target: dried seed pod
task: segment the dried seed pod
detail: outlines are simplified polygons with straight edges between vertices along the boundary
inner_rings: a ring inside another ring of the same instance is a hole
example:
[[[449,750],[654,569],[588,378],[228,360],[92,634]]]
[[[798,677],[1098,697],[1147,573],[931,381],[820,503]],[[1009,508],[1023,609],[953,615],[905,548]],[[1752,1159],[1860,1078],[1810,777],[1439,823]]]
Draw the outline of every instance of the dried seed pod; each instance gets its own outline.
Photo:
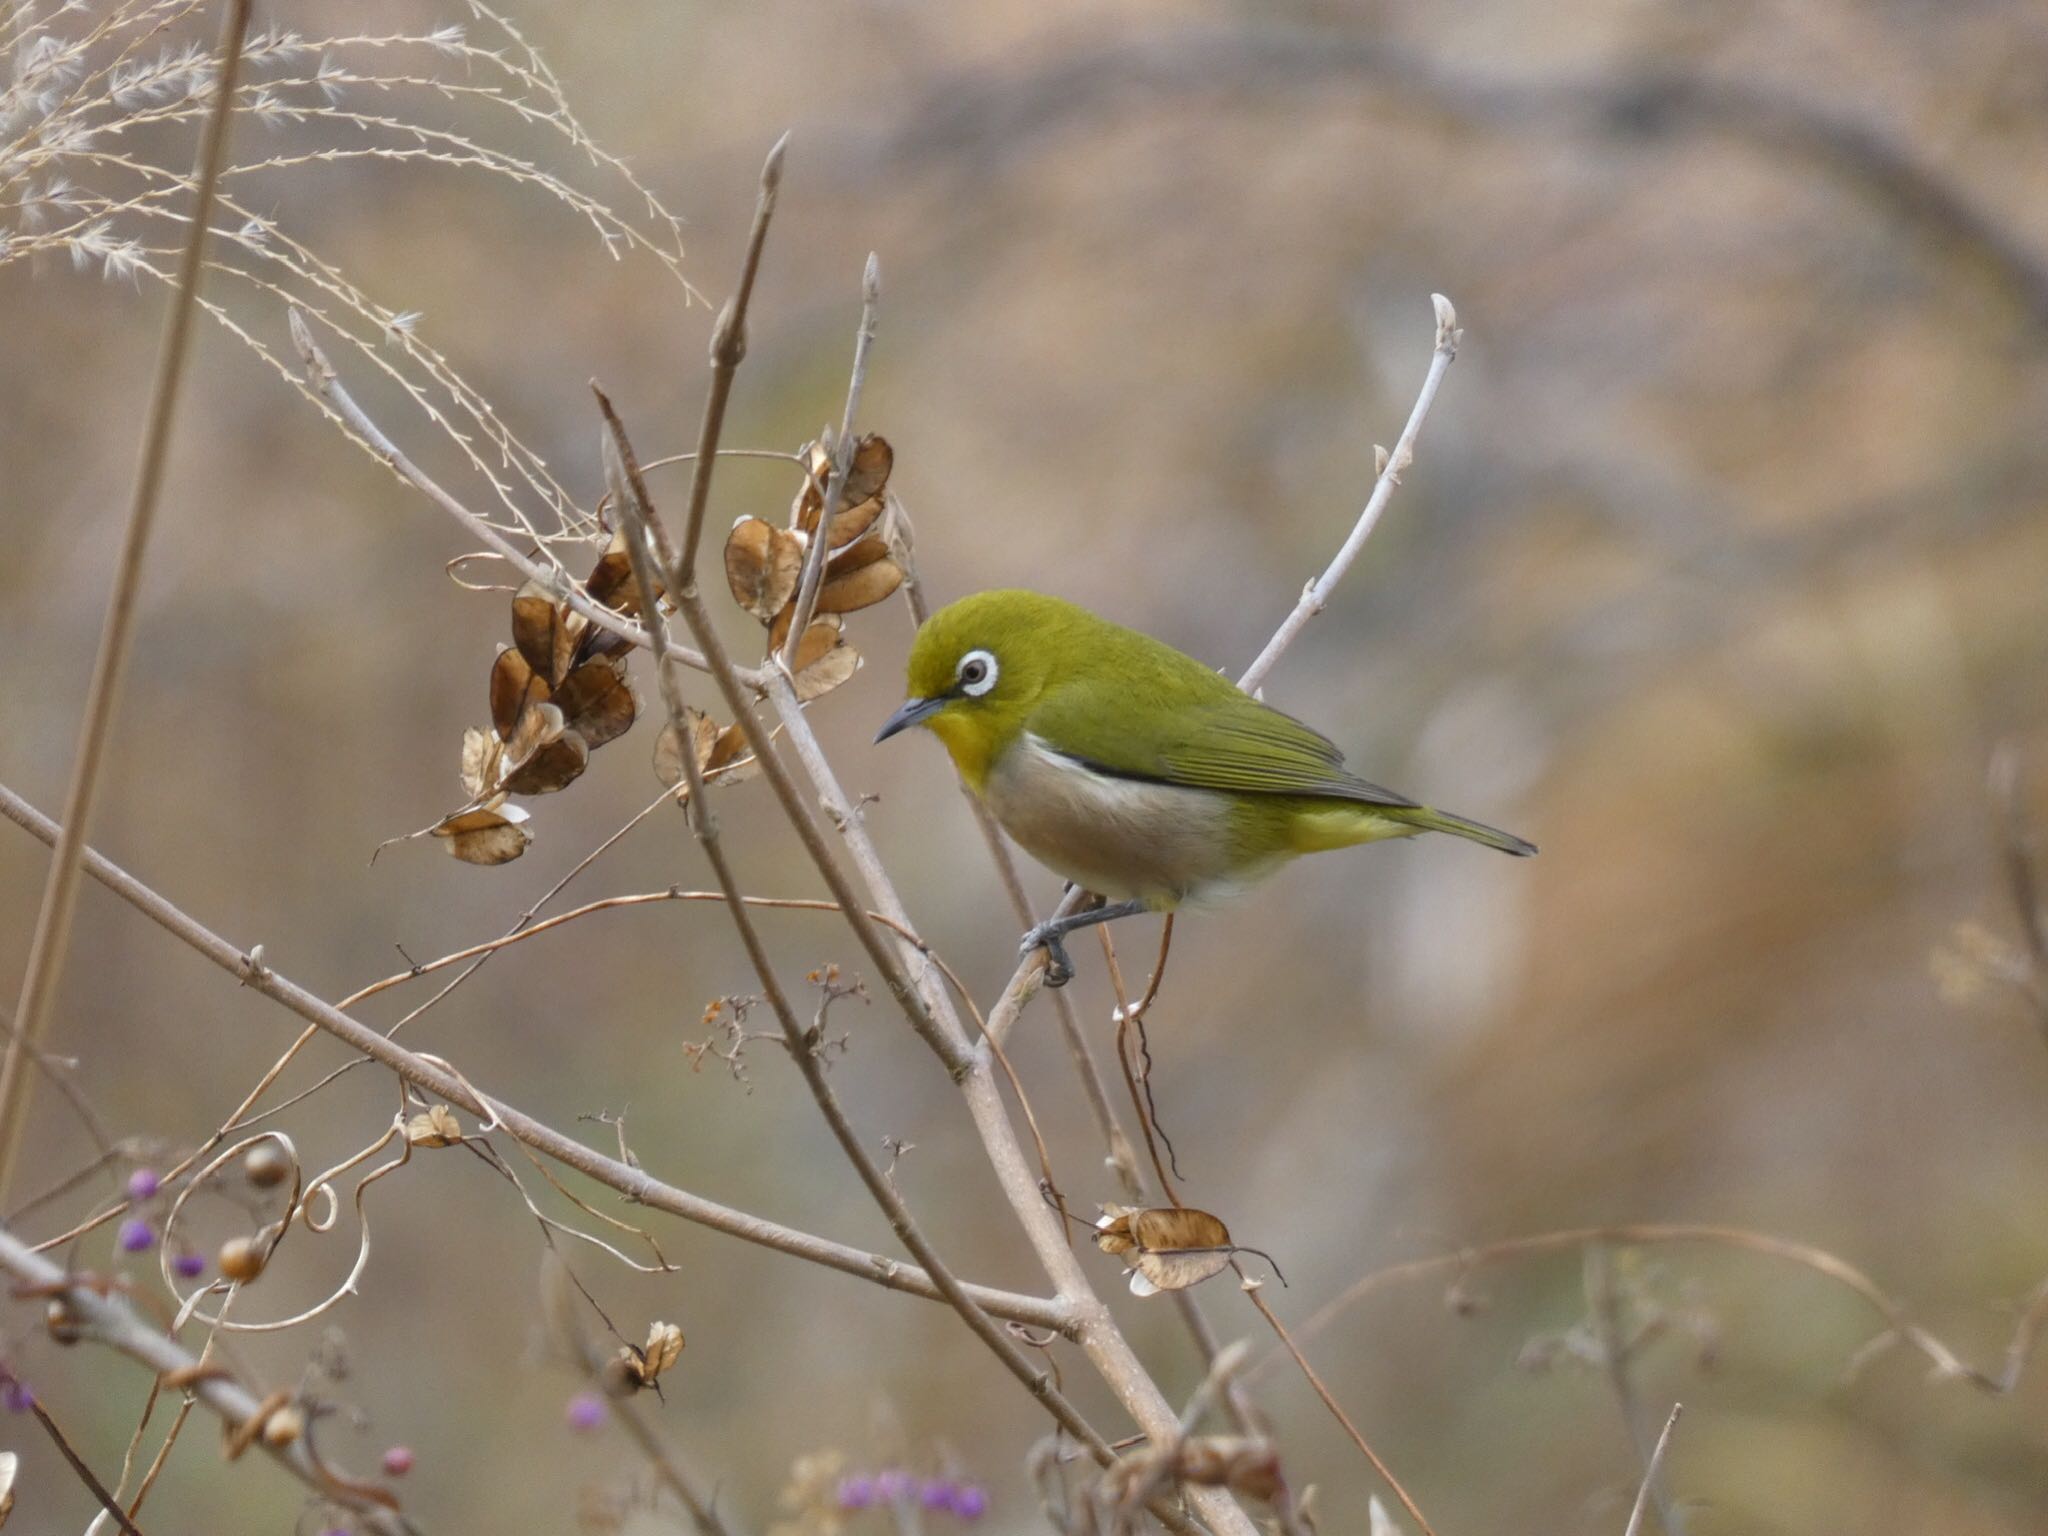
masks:
[[[68,1298],[60,1296],[51,1298],[46,1305],[44,1318],[46,1330],[54,1342],[67,1346],[74,1344],[84,1335],[84,1322]]]
[[[1136,1208],[1105,1204],[1097,1224],[1096,1243],[1102,1251],[1122,1256],[1132,1268],[1130,1288],[1134,1295],[1149,1296],[1163,1290],[1181,1289],[1211,1277],[1227,1266],[1235,1250],[1224,1222],[1212,1214],[1192,1208]]]
[[[243,1177],[255,1188],[270,1189],[284,1182],[291,1174],[291,1160],[275,1141],[265,1140],[250,1148],[242,1160]]]
[[[884,601],[900,587],[904,579],[904,571],[891,559],[882,556],[843,575],[833,575],[821,584],[817,599],[817,610],[821,613],[844,613],[857,611]]]
[[[530,814],[519,806],[508,804],[501,793],[485,805],[453,814],[431,829],[432,835],[443,840],[451,856],[468,863],[487,866],[503,864],[521,856],[533,838],[524,825]]]
[[[805,543],[789,530],[776,528],[759,518],[746,517],[736,522],[725,547],[724,560],[730,591],[740,607],[765,624],[771,621],[795,594],[801,575]]]
[[[580,735],[592,751],[623,734],[634,723],[638,703],[619,663],[601,659],[587,662],[570,672],[554,695],[553,701],[562,712],[566,728]]]
[[[423,1148],[444,1148],[461,1142],[464,1136],[453,1110],[446,1104],[438,1104],[414,1116],[407,1122],[406,1139],[411,1146]]]
[[[217,1259],[217,1265],[223,1276],[232,1281],[245,1284],[252,1281],[262,1273],[267,1260],[263,1245],[254,1239],[247,1237],[235,1237],[223,1244]]]
[[[298,1441],[304,1433],[306,1421],[303,1409],[298,1404],[287,1404],[268,1415],[263,1423],[262,1438],[267,1445],[274,1449],[283,1449]]]
[[[586,740],[579,732],[563,729],[553,739],[543,743],[517,768],[506,775],[502,786],[509,794],[536,795],[559,792],[583,774],[587,766],[589,750]],[[541,707],[560,719],[560,712],[552,703]]]

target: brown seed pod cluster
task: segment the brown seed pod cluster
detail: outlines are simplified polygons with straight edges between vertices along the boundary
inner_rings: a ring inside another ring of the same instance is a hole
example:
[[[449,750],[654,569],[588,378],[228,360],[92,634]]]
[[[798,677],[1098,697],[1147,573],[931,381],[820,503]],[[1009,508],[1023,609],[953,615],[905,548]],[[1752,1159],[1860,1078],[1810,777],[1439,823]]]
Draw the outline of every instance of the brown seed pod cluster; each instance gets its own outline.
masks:
[[[489,866],[517,860],[531,843],[530,813],[512,798],[560,792],[584,773],[591,753],[631,729],[639,709],[626,673],[630,642],[593,623],[539,583],[528,581],[511,598],[511,644],[498,652],[489,674],[490,727],[465,730],[460,765],[466,804],[415,836],[431,834],[460,861]],[[808,703],[847,681],[861,663],[845,636],[845,615],[884,601],[901,586],[905,572],[891,555],[892,505],[886,490],[894,453],[885,439],[869,434],[855,443],[838,510],[821,530],[833,455],[823,443],[805,450],[805,479],[784,527],[750,515],[738,520],[725,546],[723,564],[734,601],[764,627],[768,653],[781,653],[795,620],[808,550],[820,536],[826,541],[811,617],[787,662],[799,699]],[[690,748],[703,777],[732,783],[754,764],[742,732],[692,711]],[[583,587],[592,601],[631,619],[644,609],[621,533],[616,533]],[[653,766],[663,782],[679,787],[685,778],[682,744],[672,724],[657,739]]]
[[[889,481],[894,452],[886,440],[872,433],[856,441],[838,510],[822,533],[827,545],[812,615],[789,663],[799,700],[815,700],[848,680],[861,664],[859,654],[844,638],[844,616],[884,601],[903,584],[904,570],[891,556]],[[831,451],[821,442],[806,450],[806,482],[792,506],[788,525],[780,528],[754,516],[736,522],[725,545],[724,562],[729,588],[736,603],[765,627],[768,652],[781,653],[795,620],[806,557],[820,531],[831,468]]]
[[[430,830],[456,859],[489,866],[519,858],[531,840],[525,809],[509,804],[510,795],[533,796],[562,791],[585,771],[591,753],[629,730],[637,715],[637,701],[625,672],[629,641],[598,626],[531,580],[514,593],[510,607],[512,641],[493,660],[487,683],[491,728],[464,731],[460,775],[469,802]],[[629,617],[639,616],[642,606],[622,537],[616,535],[584,585],[593,601]]]

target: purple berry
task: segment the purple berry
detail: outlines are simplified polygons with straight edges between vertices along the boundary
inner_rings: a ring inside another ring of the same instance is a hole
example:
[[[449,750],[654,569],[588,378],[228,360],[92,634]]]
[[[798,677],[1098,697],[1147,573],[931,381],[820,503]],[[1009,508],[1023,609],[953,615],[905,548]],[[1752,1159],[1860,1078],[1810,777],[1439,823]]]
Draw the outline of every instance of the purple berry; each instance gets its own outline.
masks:
[[[980,1519],[987,1512],[988,1500],[985,1490],[978,1485],[966,1484],[958,1487],[954,1494],[952,1505],[954,1513],[963,1520],[972,1521]]]
[[[138,1253],[149,1250],[155,1243],[155,1233],[148,1222],[140,1218],[129,1218],[122,1223],[118,1231],[118,1243],[123,1252]]]
[[[415,1454],[409,1447],[402,1445],[395,1445],[386,1449],[381,1459],[381,1465],[385,1474],[394,1477],[404,1476],[412,1470],[415,1464]]]
[[[923,1482],[919,1491],[920,1502],[926,1509],[941,1510],[952,1508],[955,1492],[955,1485],[948,1481],[939,1479],[928,1479]]]
[[[194,1279],[203,1275],[207,1267],[207,1262],[204,1256],[195,1252],[181,1252],[174,1257],[172,1263],[173,1272],[181,1278]]]
[[[887,1469],[876,1475],[874,1482],[876,1497],[883,1503],[896,1503],[906,1498],[913,1490],[913,1482],[908,1473],[898,1469]]]
[[[11,1376],[0,1377],[0,1407],[11,1413],[26,1413],[34,1403],[34,1396],[27,1386]]]
[[[593,1392],[581,1392],[571,1397],[567,1405],[566,1415],[569,1426],[579,1432],[593,1431],[602,1426],[608,1415],[606,1403],[601,1396]]]
[[[128,1198],[134,1202],[145,1202],[155,1197],[161,1186],[160,1176],[152,1168],[138,1167],[130,1175],[126,1185]]]
[[[842,1479],[838,1485],[837,1498],[840,1509],[850,1511],[864,1509],[874,1505],[877,1496],[876,1479],[865,1475],[853,1475]]]

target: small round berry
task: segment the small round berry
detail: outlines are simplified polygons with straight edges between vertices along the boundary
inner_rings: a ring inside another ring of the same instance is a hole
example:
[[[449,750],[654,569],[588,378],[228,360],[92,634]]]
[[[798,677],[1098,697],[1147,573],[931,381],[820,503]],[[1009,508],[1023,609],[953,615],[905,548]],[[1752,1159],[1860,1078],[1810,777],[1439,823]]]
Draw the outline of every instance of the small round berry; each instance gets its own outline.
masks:
[[[243,1174],[250,1184],[261,1189],[272,1188],[283,1182],[290,1174],[290,1161],[282,1149],[274,1141],[264,1141],[251,1148],[243,1157]]]
[[[923,1482],[919,1490],[919,1501],[926,1509],[943,1510],[951,1508],[955,1494],[955,1485],[944,1479],[928,1479]]]
[[[381,1459],[381,1466],[386,1475],[397,1477],[406,1475],[415,1465],[415,1455],[411,1448],[403,1445],[395,1445],[386,1449]]]
[[[172,1261],[173,1272],[178,1276],[185,1279],[194,1279],[203,1275],[207,1267],[206,1258],[197,1252],[187,1251],[176,1254]]]
[[[131,1202],[145,1202],[155,1197],[161,1186],[160,1177],[156,1171],[147,1167],[138,1167],[131,1172],[126,1187],[128,1197]]]
[[[26,1413],[35,1403],[34,1395],[26,1385],[13,1377],[0,1378],[0,1408],[9,1413]]]
[[[265,1265],[267,1256],[259,1243],[249,1237],[236,1237],[223,1244],[218,1257],[218,1266],[223,1276],[232,1281],[243,1283],[251,1282],[260,1275]]]
[[[958,1487],[955,1492],[952,1505],[954,1513],[963,1520],[972,1521],[980,1519],[988,1510],[988,1498],[984,1489],[978,1485],[966,1484]]]
[[[849,1511],[869,1508],[875,1503],[877,1494],[875,1478],[858,1474],[842,1478],[837,1487],[837,1499],[841,1509]]]
[[[593,1431],[602,1426],[608,1416],[607,1404],[602,1396],[593,1392],[580,1392],[569,1398],[566,1410],[567,1422],[572,1429],[581,1432]]]
[[[118,1230],[118,1245],[124,1253],[138,1253],[148,1251],[155,1244],[155,1233],[149,1222],[143,1219],[131,1217],[123,1221]]]

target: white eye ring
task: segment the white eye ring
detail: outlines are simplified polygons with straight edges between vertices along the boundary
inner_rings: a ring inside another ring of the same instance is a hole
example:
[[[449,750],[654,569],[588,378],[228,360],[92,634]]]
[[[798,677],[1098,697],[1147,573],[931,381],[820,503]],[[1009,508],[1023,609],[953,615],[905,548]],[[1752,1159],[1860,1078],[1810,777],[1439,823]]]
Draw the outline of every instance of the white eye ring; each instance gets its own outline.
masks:
[[[979,697],[986,694],[994,687],[999,675],[998,663],[992,653],[983,649],[977,649],[963,656],[955,673],[963,693],[971,697]]]

